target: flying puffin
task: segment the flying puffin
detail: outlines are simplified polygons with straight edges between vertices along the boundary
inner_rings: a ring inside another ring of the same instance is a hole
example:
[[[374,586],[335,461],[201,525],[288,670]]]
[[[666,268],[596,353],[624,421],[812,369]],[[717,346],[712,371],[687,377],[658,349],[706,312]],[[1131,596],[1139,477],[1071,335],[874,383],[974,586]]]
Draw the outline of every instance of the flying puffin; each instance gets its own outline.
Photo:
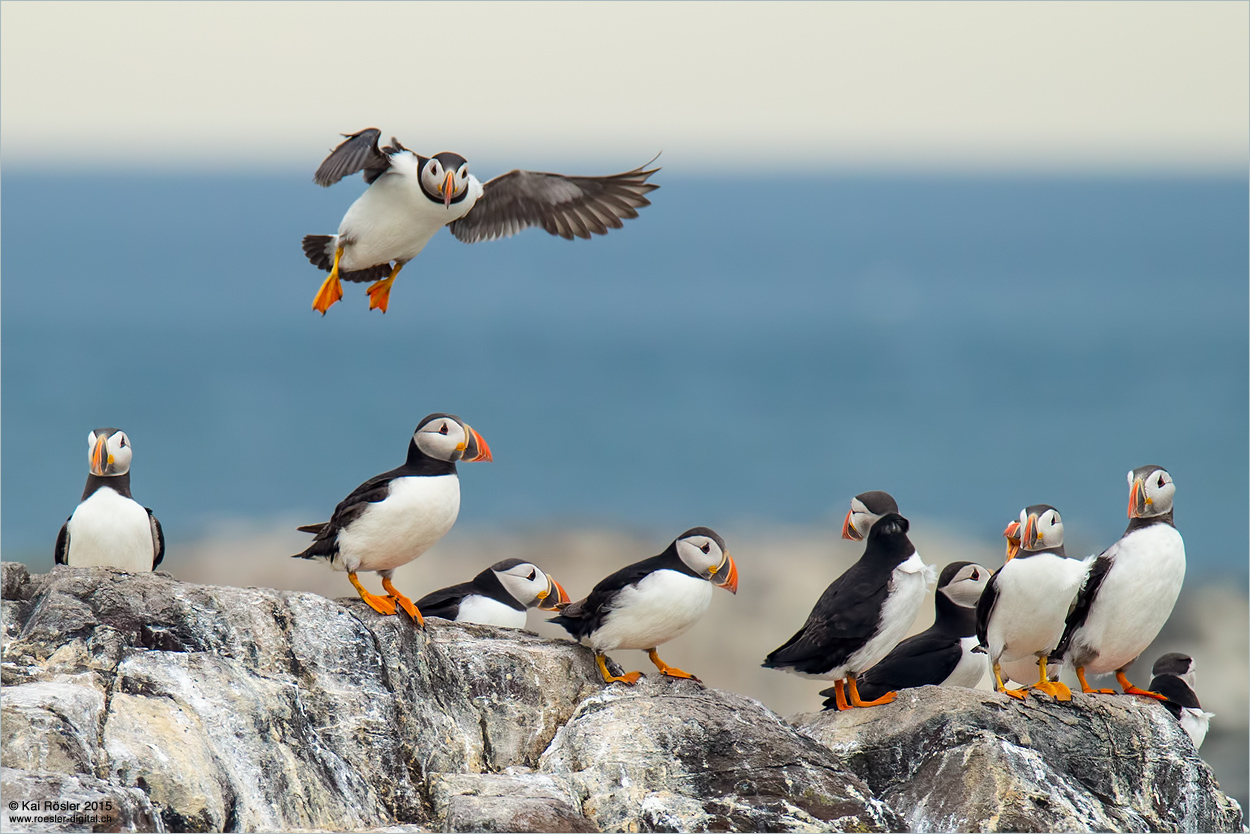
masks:
[[[605,234],[651,203],[644,195],[660,186],[646,182],[658,170],[641,167],[615,175],[587,177],[515,170],[481,184],[469,171],[468,162],[457,153],[443,152],[428,158],[409,150],[393,137],[389,146],[378,148],[379,129],[369,128],[350,135],[323,161],[313,177],[317,184],[327,187],[361,170],[370,186],[348,209],[336,235],[306,235],[302,249],[313,265],[330,273],[314,299],[313,308],[323,314],[342,297],[340,279],[354,282],[375,281],[368,289],[371,309],[387,310],[390,288],[403,266],[418,255],[438,230],[447,225],[458,240],[469,243],[508,237],[534,225],[566,239]]]
[[[472,581],[451,586],[428,594],[415,603],[417,609],[423,611],[426,618],[431,616],[459,622],[518,628],[526,626],[528,608],[534,607],[555,612],[571,601],[562,586],[535,565],[515,558],[500,561],[477,575]]]
[[[126,433],[117,428],[106,427],[94,430],[88,434],[89,473],[80,503],[59,531],[54,550],[55,563],[77,567],[110,566],[132,572],[152,571],[163,561],[165,546],[161,525],[151,510],[133,500],[130,488],[130,470],[132,447]]]
[[[862,699],[874,700],[896,690],[928,685],[976,687],[989,667],[985,652],[973,652],[977,645],[975,607],[991,573],[986,567],[961,560],[947,565],[941,573],[935,595],[935,622],[928,630],[903,640],[883,659],[857,678],[857,688]],[[828,697],[824,709],[836,708],[836,688],[831,688],[820,692]]]
[[[666,664],[657,654],[656,647],[684,633],[702,617],[711,602],[713,587],[723,587],[736,595],[738,580],[736,565],[718,534],[706,527],[695,527],[683,533],[660,554],[625,567],[596,584],[588,597],[563,608],[560,615],[549,620],[562,626],[577,640],[594,651],[597,665],[606,683],[619,682],[633,686],[642,675],[638,670],[617,676],[609,671],[605,654],[616,649],[643,649],[662,675],[699,681],[694,675]]]
[[[842,528],[842,538],[850,540],[861,541],[866,537],[873,524],[887,513],[900,513],[895,499],[888,493],[883,491],[869,491],[859,494],[853,498]]]
[[[334,570],[345,571],[362,599],[380,614],[395,614],[397,603],[420,626],[424,621],[419,609],[390,583],[393,570],[419,557],[450,530],[458,515],[460,491],[455,462],[491,461],[491,451],[480,435],[455,415],[434,413],[421,420],[409,442],[406,462],[401,466],[367,480],[338,504],[328,522],[299,527],[300,531],[316,534],[311,546],[294,558],[326,558]],[[377,596],[366,591],[355,574],[361,570],[378,572],[388,596]]]
[[[1095,690],[1088,685],[1085,675],[1114,672],[1124,694],[1161,696],[1130,684],[1124,670],[1151,644],[1169,617],[1184,580],[1186,563],[1183,540],[1173,522],[1174,483],[1169,473],[1159,466],[1142,466],[1127,473],[1130,490],[1128,509],[1129,524],[1123,536],[1095,559],[1089,577],[1070,616],[1055,656],[1073,665],[1084,692],[1113,693],[1110,689]]]
[[[871,700],[860,698],[856,678],[893,650],[913,623],[932,577],[933,569],[925,565],[907,536],[909,522],[901,515],[891,512],[878,519],[868,532],[865,550],[860,559],[830,585],[820,597],[803,627],[783,645],[769,654],[762,665],[806,677],[834,680],[835,703],[839,709],[888,703],[896,698],[892,692]]]
[[[1031,687],[1064,701],[1072,699],[1067,685],[1050,679],[1047,661],[1063,634],[1064,622],[1088,569],[1089,562],[1067,558],[1063,546],[1063,523],[1058,510],[1048,504],[1028,506],[1020,515],[1020,543],[1018,553],[992,575],[977,605],[977,634],[980,645],[988,650],[996,690],[1021,700],[1027,696],[1027,690],[1008,690],[1003,683],[1001,662],[1035,659],[1040,679]]]
[[[1188,655],[1177,653],[1168,653],[1157,659],[1152,670],[1153,677],[1149,690],[1166,696],[1162,703],[1180,723],[1193,742],[1195,749],[1200,748],[1208,731],[1210,720],[1215,715],[1203,710],[1196,694],[1194,661]]]

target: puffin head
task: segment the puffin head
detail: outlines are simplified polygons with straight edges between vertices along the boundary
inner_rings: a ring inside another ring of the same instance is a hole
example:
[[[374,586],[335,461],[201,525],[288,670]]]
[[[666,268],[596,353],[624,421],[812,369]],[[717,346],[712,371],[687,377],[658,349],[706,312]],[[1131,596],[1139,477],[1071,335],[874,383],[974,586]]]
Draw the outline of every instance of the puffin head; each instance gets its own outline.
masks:
[[[1191,657],[1182,653],[1168,653],[1159,657],[1155,662],[1152,669],[1152,676],[1167,675],[1173,675],[1186,681],[1191,689],[1195,689],[1195,664]]]
[[[1127,477],[1130,488],[1128,511],[1128,518],[1146,518],[1164,515],[1172,511],[1175,485],[1169,473],[1159,466],[1143,466],[1129,472]]]
[[[683,563],[701,577],[736,594],[738,582],[736,565],[720,536],[709,528],[697,527],[684,532],[673,544]]]
[[[1031,552],[1058,548],[1063,545],[1063,522],[1057,509],[1049,505],[1040,504],[1030,506],[1021,512],[1020,519],[1021,536],[1020,541],[1020,549]]]
[[[1007,525],[1002,534],[1007,540],[1005,561],[1009,561],[1017,555],[1020,549],[1021,543],[1021,524],[1018,520],[1014,520]]]
[[[466,423],[456,416],[442,413],[436,413],[427,416],[419,423],[412,437],[412,444],[424,455],[438,460],[471,462],[492,460],[491,450],[481,436]]]
[[[882,491],[868,491],[853,498],[842,528],[842,538],[857,541],[865,539],[873,525],[886,513],[898,513],[899,509],[895,500],[889,493]]]
[[[503,586],[516,600],[527,608],[533,607],[553,611],[559,610],[570,603],[570,599],[561,585],[532,563],[513,558],[501,561],[492,566],[491,570]]]
[[[461,201],[467,192],[469,181],[469,168],[467,160],[458,154],[450,152],[441,152],[424,161],[419,173],[420,186],[427,197],[435,202],[442,202],[448,209],[452,203]]]
[[[953,562],[944,568],[938,582],[937,593],[941,593],[958,605],[970,608],[975,607],[987,583],[992,571],[978,564],[969,562]]]
[[[91,431],[88,437],[90,473],[94,475],[106,477],[123,475],[129,471],[132,455],[132,449],[127,435],[121,429],[106,427]]]

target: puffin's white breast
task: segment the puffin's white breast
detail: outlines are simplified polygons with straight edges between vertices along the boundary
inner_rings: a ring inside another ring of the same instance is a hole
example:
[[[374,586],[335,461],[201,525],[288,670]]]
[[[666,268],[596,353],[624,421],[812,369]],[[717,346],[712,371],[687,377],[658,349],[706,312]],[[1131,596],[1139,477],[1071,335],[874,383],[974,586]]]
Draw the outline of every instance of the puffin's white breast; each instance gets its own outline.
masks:
[[[970,688],[976,688],[989,670],[989,663],[988,654],[982,652],[976,653],[972,651],[978,644],[978,638],[974,636],[962,637],[960,641],[962,653],[958,664],[940,685],[947,686],[960,686]]]
[[[389,495],[382,501],[370,504],[363,514],[338,533],[337,542],[339,553],[333,562],[334,569],[351,571],[364,570],[376,571],[391,570],[416,559],[450,530],[458,515],[460,492],[457,474],[435,476],[413,476],[398,478],[391,482]]]
[[[1061,638],[1068,611],[1088,568],[1088,562],[1066,558],[1050,553],[1040,553],[1033,555],[1016,557],[1003,567],[996,580],[998,596],[987,629],[987,636],[992,659],[1021,660],[1053,649]]]
[[[146,510],[133,499],[124,497],[108,487],[101,487],[78,506],[68,522],[69,544],[67,563],[72,566],[110,566],[133,572],[151,571],[155,555],[155,547],[150,520]]]
[[[1209,729],[1209,722],[1213,714],[1206,712],[1200,708],[1182,708],[1180,719],[1181,726],[1190,737],[1196,749],[1200,748]]]
[[[472,594],[465,597],[460,603],[456,621],[515,628],[525,628],[528,612],[516,609],[487,596]]]
[[[622,589],[613,600],[600,628],[582,641],[598,651],[610,651],[614,649],[646,649],[653,648],[684,633],[703,616],[710,604],[714,588],[710,582],[678,571],[663,569],[649,574],[636,584]]]
[[[882,659],[905,637],[920,609],[932,572],[922,561],[918,553],[913,553],[906,561],[894,569],[891,576],[889,593],[882,605],[878,631],[858,650],[851,654],[842,667],[832,670],[821,677],[835,679],[843,677],[849,672],[856,674],[864,671]]]

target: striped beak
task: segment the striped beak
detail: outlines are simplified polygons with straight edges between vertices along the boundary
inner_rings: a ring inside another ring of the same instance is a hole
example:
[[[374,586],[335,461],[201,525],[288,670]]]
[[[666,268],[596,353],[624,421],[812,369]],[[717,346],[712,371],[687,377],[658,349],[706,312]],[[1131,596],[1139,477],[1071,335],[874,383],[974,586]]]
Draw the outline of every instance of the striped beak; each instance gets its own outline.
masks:
[[[854,510],[849,510],[844,521],[841,534],[842,538],[848,540],[859,541],[864,538],[855,527],[852,521]]]
[[[550,576],[548,576],[548,589],[538,597],[539,601],[538,608],[544,610],[557,611],[568,605],[571,601],[564,588]]]
[[[465,428],[469,435],[469,439],[462,450],[461,459],[466,462],[493,461],[491,450],[483,438],[466,423]]]
[[[1004,530],[1003,535],[1007,540],[1006,561],[1009,561],[1017,555],[1019,551],[1021,542],[1020,535],[1020,525],[1018,521],[1012,521]]]
[[[715,586],[724,588],[736,595],[738,584],[738,575],[735,562],[729,553],[725,551],[723,561],[717,569],[711,573],[710,580]]]
[[[453,194],[454,186],[454,172],[449,171],[446,176],[444,182],[439,186],[444,200],[445,208],[449,208]]]
[[[1030,514],[1026,520],[1020,542],[1020,547],[1031,551],[1037,549],[1037,544],[1042,540],[1043,536],[1037,528],[1037,524],[1038,518],[1036,514]]]
[[[1128,508],[1128,516],[1130,519],[1140,517],[1144,514],[1147,506],[1152,503],[1152,499],[1148,498],[1145,493],[1144,484],[1141,478],[1135,478],[1131,486]]]
[[[106,469],[112,463],[112,459],[107,450],[108,435],[103,435],[98,437],[92,451],[90,462],[90,470],[93,475],[100,476],[106,475]]]

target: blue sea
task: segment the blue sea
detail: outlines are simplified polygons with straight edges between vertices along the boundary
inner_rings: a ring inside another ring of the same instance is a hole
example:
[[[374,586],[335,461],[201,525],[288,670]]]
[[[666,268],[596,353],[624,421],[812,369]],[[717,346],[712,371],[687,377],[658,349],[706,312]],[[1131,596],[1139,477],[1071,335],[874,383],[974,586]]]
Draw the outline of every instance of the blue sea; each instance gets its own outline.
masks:
[[[357,482],[402,462],[411,430],[430,411],[458,413],[489,441],[496,461],[462,466],[462,524],[547,526],[601,524],[673,532],[698,524],[837,523],[851,495],[871,488],[893,491],[905,512],[991,542],[1027,503],[1059,506],[1070,539],[1093,549],[1111,543],[1125,528],[1129,469],[1152,462],[1168,467],[1178,484],[1177,514],[1194,576],[1246,575],[1249,189],[1245,178],[874,176],[692,178],[663,170],[652,207],[604,239],[567,242],[533,230],[509,240],[466,246],[442,232],[397,280],[387,315],[368,311],[363,285],[345,285],[345,299],[322,319],[309,306],[324,275],[305,262],[299,243],[305,233],[331,233],[363,183],[317,188],[306,171],[174,176],[5,171],[2,190],[2,544],[4,556],[47,568],[58,529],[77,502],[86,474],[88,431],[99,426],[122,426],[134,444],[133,489],[158,514],[172,543],[199,538],[229,520],[322,519]]]

